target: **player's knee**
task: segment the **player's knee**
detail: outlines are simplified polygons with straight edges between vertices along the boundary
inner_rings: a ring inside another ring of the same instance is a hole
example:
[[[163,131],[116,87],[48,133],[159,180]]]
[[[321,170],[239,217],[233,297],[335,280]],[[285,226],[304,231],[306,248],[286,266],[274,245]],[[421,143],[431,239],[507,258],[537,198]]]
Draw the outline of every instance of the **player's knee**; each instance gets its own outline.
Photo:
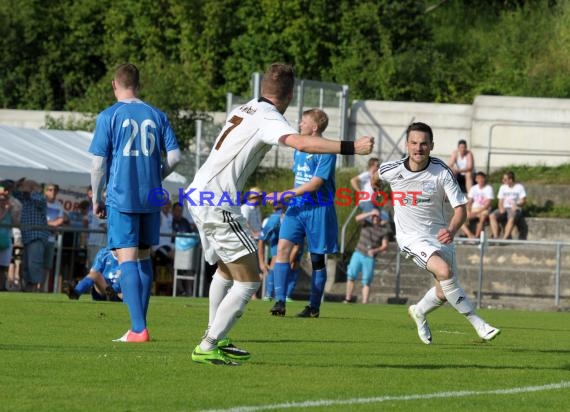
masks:
[[[322,254],[310,253],[311,257],[312,269],[316,271],[320,270],[325,268],[325,258],[324,254]]]

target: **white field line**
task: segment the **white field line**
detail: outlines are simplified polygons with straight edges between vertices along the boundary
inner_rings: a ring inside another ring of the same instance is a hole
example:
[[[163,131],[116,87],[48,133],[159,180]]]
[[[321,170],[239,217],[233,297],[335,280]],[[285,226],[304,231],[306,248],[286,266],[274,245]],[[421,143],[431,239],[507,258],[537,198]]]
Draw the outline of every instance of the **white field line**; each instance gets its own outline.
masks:
[[[570,381],[563,381],[561,382],[538,386],[530,386],[484,391],[469,391],[439,392],[428,394],[420,394],[393,396],[386,396],[366,398],[355,398],[343,400],[321,400],[262,405],[256,406],[247,406],[235,407],[227,409],[220,409],[206,410],[202,412],[250,412],[281,409],[297,408],[304,409],[314,407],[345,405],[368,404],[372,404],[393,401],[403,401],[420,400],[440,398],[455,398],[471,396],[488,395],[504,395],[553,390],[570,388]]]

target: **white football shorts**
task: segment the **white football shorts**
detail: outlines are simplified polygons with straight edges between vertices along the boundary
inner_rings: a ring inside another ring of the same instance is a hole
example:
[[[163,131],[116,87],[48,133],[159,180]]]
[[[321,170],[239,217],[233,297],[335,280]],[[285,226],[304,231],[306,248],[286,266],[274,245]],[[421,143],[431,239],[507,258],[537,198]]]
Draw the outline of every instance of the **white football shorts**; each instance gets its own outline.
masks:
[[[189,205],[188,208],[197,227],[198,227],[205,258],[210,264],[214,264],[220,260],[225,263],[231,263],[248,254],[257,252],[257,245],[252,235],[246,220],[241,213],[239,207],[234,211],[230,211],[214,206],[195,206]]]
[[[412,258],[415,264],[423,269],[427,269],[427,262],[434,253],[438,253],[449,265],[454,276],[458,275],[455,251],[455,246],[453,243],[449,244],[442,244],[435,239],[427,238],[419,238],[409,242],[406,242],[406,246],[401,247],[401,253],[407,258]]]

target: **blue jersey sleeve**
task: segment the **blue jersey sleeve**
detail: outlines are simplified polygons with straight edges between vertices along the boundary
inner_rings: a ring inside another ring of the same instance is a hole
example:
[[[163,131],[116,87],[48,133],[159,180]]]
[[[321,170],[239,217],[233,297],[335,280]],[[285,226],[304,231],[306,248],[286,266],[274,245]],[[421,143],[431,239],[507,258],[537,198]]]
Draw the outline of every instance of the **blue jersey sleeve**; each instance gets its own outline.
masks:
[[[110,119],[108,114],[105,110],[97,117],[95,130],[93,138],[91,144],[89,148],[89,152],[97,156],[108,158],[112,157],[111,156],[111,152],[112,142],[110,133]]]
[[[179,148],[174,132],[166,115],[161,112],[163,125],[164,130],[162,135],[164,139],[163,147],[164,147],[166,152],[175,150]]]
[[[276,230],[278,234],[280,223],[280,213],[278,214],[274,214],[269,217],[265,225],[263,227],[259,239],[269,243]]]
[[[331,179],[335,173],[336,159],[336,155],[326,154],[318,155],[315,169],[313,175],[322,179],[326,181]]]

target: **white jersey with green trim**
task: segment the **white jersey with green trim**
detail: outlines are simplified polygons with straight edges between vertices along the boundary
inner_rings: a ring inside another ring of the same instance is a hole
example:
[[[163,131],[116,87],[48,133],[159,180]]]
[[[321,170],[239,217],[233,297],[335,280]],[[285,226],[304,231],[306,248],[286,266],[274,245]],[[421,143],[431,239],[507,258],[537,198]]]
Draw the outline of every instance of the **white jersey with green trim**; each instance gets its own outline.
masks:
[[[392,191],[391,199],[394,209],[394,219],[396,227],[396,238],[401,248],[420,238],[432,238],[437,237],[438,231],[443,228],[447,228],[455,207],[467,203],[467,199],[461,191],[452,171],[443,161],[437,158],[430,157],[427,165],[423,170],[415,172],[410,171],[406,166],[408,158],[383,163],[380,167],[378,172],[381,180],[389,184]]]

